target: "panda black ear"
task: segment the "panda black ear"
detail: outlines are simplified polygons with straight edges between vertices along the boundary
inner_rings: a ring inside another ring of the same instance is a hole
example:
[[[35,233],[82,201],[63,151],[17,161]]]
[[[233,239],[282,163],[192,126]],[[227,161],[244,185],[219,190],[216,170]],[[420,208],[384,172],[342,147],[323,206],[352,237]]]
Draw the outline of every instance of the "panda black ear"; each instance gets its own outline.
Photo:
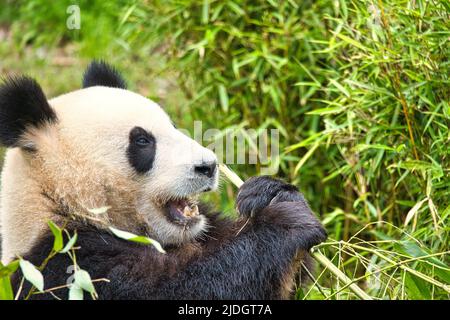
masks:
[[[95,86],[102,86],[118,88],[127,89],[126,83],[124,79],[120,73],[112,66],[103,61],[97,61],[93,60],[87,68],[84,74],[83,81],[83,88]]]
[[[14,147],[19,146],[19,142],[21,137],[26,130],[31,127],[37,128],[48,123],[53,123],[57,121],[57,117],[54,111],[49,104],[40,86],[34,79],[24,76],[19,76],[5,78],[0,86],[0,144],[9,147]]]

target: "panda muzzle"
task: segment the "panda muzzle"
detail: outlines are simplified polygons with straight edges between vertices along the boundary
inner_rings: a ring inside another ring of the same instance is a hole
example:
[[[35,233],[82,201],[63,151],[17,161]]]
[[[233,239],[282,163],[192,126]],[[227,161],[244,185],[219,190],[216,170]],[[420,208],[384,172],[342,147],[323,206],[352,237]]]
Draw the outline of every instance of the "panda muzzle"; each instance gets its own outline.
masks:
[[[197,205],[193,203],[186,199],[182,199],[180,200],[176,200],[170,201],[166,204],[166,208],[169,220],[175,223],[185,225],[199,217],[199,210]]]

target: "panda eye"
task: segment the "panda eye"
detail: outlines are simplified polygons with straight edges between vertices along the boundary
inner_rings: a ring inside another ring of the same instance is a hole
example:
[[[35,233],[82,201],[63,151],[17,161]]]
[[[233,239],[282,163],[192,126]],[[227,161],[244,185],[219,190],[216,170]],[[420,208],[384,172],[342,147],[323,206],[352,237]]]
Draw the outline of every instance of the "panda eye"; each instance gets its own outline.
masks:
[[[135,142],[136,145],[139,146],[143,147],[148,145],[150,142],[147,138],[143,137],[140,137],[136,139]]]

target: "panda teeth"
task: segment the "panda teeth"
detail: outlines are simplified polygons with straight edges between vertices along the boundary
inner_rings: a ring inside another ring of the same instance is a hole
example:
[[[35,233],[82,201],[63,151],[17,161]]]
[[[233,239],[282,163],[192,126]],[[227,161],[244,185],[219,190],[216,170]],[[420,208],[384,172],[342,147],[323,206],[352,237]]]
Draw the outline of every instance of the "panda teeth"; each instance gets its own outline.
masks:
[[[199,210],[197,205],[194,205],[191,212],[192,216],[198,216],[199,214]]]
[[[198,206],[196,205],[195,205],[191,208],[190,206],[186,205],[183,210],[183,215],[190,218],[193,217],[198,216],[199,214]]]
[[[189,217],[191,216],[191,211],[188,205],[187,204],[184,208],[183,213],[184,216]]]

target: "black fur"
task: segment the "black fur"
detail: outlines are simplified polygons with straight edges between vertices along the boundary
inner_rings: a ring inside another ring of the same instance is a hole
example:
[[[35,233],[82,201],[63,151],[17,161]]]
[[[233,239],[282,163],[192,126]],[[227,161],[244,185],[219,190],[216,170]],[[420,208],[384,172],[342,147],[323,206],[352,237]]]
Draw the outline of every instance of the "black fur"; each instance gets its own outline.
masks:
[[[78,264],[90,273],[92,278],[108,278],[110,282],[99,282],[95,285],[100,299],[276,299],[285,298],[283,284],[286,277],[294,277],[290,270],[299,252],[304,254],[303,259],[308,260],[307,250],[326,239],[326,232],[304,202],[275,201],[255,213],[255,217],[241,231],[245,218],[235,222],[215,216],[210,217],[211,229],[203,240],[184,244],[178,247],[166,248],[168,254],[161,254],[152,247],[143,246],[119,239],[104,231],[97,230],[89,226],[72,224],[69,228],[78,230],[78,238],[76,255]],[[64,285],[70,275],[65,272],[71,263],[67,255],[59,254],[52,259],[44,270],[45,288],[49,288]],[[287,200],[280,193],[288,192],[292,196],[292,187],[264,177],[250,180],[243,185],[239,193],[243,194],[258,187],[264,192],[267,184],[273,183],[279,186],[279,192],[273,196]],[[53,239],[50,235],[35,245],[26,258],[38,265],[43,261],[52,247]],[[267,193],[253,193],[240,201],[240,208],[253,208],[255,203],[267,202]],[[67,298],[67,288],[53,292],[61,298]],[[38,299],[52,299],[51,294],[38,294],[31,297]],[[13,277],[13,283],[16,289],[20,282],[20,272]],[[26,285],[21,295],[26,295],[30,285]]]
[[[143,173],[147,172],[152,168],[154,161],[156,150],[156,140],[153,135],[142,128],[138,127],[134,127],[130,132],[129,137],[129,145],[127,149],[127,157],[129,162],[134,169],[139,173]],[[144,145],[140,145],[138,142],[139,139],[144,139],[148,141],[148,144]]]
[[[94,60],[87,68],[83,77],[83,88],[95,86],[102,86],[118,88],[126,89],[127,87],[126,82],[120,73],[112,66],[103,61],[96,61]]]
[[[238,193],[236,201],[237,209],[243,216],[251,216],[265,208],[273,201],[280,202],[282,201],[306,203],[304,198],[298,191],[296,187],[292,185],[284,183],[283,181],[266,176],[259,176],[257,177],[253,177],[247,180],[241,188]]]
[[[0,143],[5,146],[10,147],[17,147],[21,136],[27,128],[34,127],[38,127],[48,122],[52,123],[58,121],[54,111],[50,106],[40,86],[34,79],[24,76],[6,78],[0,86]]]

